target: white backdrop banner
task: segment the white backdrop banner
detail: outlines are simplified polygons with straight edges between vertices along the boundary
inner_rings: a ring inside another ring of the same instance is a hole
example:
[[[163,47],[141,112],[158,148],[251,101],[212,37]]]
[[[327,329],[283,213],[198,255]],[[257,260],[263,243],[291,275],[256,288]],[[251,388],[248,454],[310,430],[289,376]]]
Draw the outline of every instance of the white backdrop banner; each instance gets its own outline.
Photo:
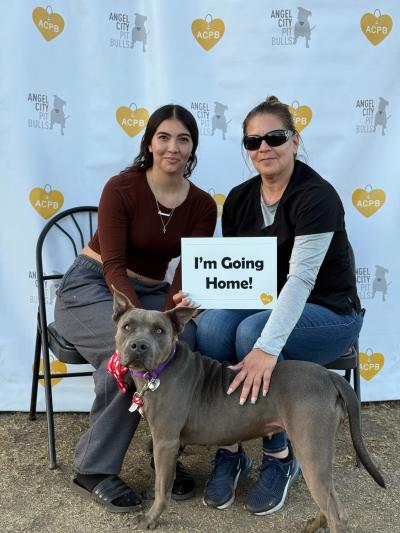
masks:
[[[197,119],[201,134],[194,182],[213,195],[221,211],[228,190],[253,175],[241,151],[241,123],[247,112],[269,94],[289,103],[304,144],[306,161],[337,188],[345,207],[347,228],[356,255],[358,288],[366,314],[360,341],[363,400],[400,399],[400,337],[398,323],[400,266],[398,244],[400,181],[399,135],[396,129],[400,89],[400,4],[390,1],[338,0],[334,3],[306,0],[299,6],[298,0],[193,0],[187,3],[179,0],[69,0],[40,4],[31,0],[3,1],[0,22],[0,57],[1,255],[0,286],[3,310],[0,325],[0,410],[28,410],[37,308],[35,249],[37,238],[46,221],[63,209],[81,205],[97,204],[105,182],[133,161],[148,117],[158,106],[173,102],[189,108]],[[90,378],[54,380],[53,387],[55,410],[89,410],[94,394]],[[50,281],[46,287],[49,312],[54,302],[56,285]],[[43,386],[39,388],[39,410],[44,408]],[[54,370],[62,367],[54,360]],[[222,234],[218,223],[216,235]]]

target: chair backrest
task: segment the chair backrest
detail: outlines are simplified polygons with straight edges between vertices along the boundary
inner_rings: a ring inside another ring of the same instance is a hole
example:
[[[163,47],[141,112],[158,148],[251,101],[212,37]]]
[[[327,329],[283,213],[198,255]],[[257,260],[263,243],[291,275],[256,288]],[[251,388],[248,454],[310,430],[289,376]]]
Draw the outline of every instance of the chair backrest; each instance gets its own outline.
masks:
[[[97,214],[98,208],[94,206],[80,206],[63,211],[54,216],[43,228],[38,238],[36,249],[36,269],[38,292],[38,301],[41,331],[46,333],[47,325],[46,302],[46,288],[47,290],[47,303],[53,303],[55,296],[56,286],[53,282],[61,279],[67,269],[96,231],[97,225]],[[48,281],[51,285],[49,289]]]

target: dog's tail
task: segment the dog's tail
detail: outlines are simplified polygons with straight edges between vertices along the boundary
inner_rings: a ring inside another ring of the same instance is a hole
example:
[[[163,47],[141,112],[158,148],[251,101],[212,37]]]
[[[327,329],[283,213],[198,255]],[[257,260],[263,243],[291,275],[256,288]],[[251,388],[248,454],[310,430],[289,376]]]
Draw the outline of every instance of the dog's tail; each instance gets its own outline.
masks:
[[[343,400],[347,409],[349,420],[350,432],[354,448],[361,462],[372,477],[381,487],[386,488],[385,482],[382,475],[372,460],[364,444],[361,431],[361,417],[360,406],[354,391],[348,382],[344,378],[333,372],[330,372],[332,381],[340,396]]]

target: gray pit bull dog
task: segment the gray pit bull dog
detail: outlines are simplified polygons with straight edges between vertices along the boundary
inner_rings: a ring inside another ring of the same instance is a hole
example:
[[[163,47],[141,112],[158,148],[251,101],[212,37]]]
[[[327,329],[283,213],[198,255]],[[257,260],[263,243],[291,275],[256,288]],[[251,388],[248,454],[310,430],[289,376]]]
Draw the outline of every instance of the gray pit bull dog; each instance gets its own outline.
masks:
[[[147,421],[153,438],[155,469],[155,500],[149,511],[138,517],[137,529],[154,529],[158,519],[169,503],[180,444],[227,445],[286,430],[311,494],[321,513],[306,525],[304,532],[310,533],[328,525],[332,533],[348,532],[345,512],[333,486],[333,464],[335,435],[340,422],[348,412],[352,440],[359,459],[379,486],[385,487],[384,479],[372,461],[364,445],[360,429],[360,409],[354,391],[344,378],[314,363],[291,361],[281,362],[274,370],[267,396],[252,404],[239,405],[240,389],[229,396],[226,392],[235,374],[230,369],[216,361],[192,352],[185,343],[177,342],[177,336],[197,310],[181,307],[164,313],[134,308],[126,296],[115,290],[113,318],[117,324],[116,345],[122,365],[139,374],[157,369],[169,359],[170,361],[159,376],[159,383],[156,390],[147,389],[143,392],[141,412]],[[145,378],[133,376],[137,391],[143,391],[149,385]]]

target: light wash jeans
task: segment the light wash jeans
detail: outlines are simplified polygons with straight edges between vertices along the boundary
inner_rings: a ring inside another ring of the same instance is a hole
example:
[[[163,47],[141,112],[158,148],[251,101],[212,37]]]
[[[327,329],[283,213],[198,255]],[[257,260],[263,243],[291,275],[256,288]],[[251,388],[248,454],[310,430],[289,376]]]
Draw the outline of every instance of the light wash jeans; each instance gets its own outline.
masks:
[[[324,307],[315,304],[307,303],[300,318],[279,355],[278,363],[283,360],[303,360],[325,365],[347,352],[358,336],[363,322],[363,316],[354,310],[349,314],[344,315],[336,313]],[[271,310],[262,311],[250,310],[208,310],[201,314],[197,320],[197,348],[202,354],[220,361],[228,361],[234,364],[240,361],[250,352],[269,318]],[[276,452],[284,450],[287,445],[287,436],[285,431],[263,439],[263,449],[267,452]]]

